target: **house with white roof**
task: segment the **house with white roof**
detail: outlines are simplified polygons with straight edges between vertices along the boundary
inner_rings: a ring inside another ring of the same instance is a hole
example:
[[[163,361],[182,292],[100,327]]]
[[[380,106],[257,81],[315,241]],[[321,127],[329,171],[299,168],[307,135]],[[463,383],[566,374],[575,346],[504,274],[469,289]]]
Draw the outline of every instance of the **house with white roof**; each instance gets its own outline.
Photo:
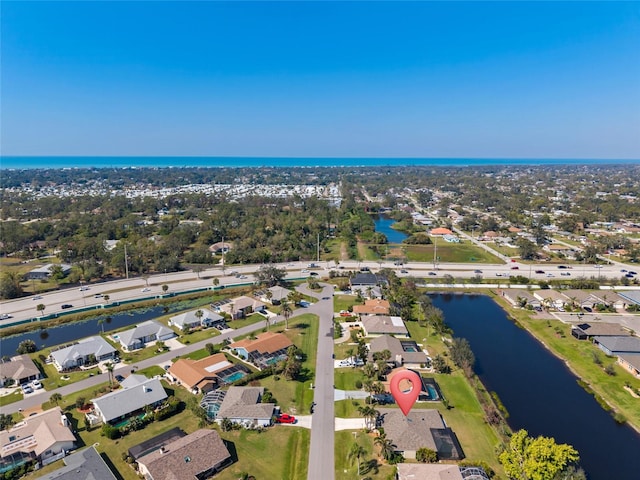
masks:
[[[125,351],[130,351],[139,349],[145,347],[147,343],[158,341],[164,341],[172,338],[176,336],[175,332],[171,329],[154,320],[150,320],[137,325],[132,329],[128,329],[113,336],[114,340],[117,340]]]
[[[202,308],[190,311],[171,317],[168,322],[168,326],[173,326],[181,330],[185,330],[185,327],[191,328],[204,327],[210,327],[217,323],[224,322],[224,318],[220,315],[207,308]],[[197,312],[201,312],[202,316],[198,316]]]
[[[142,412],[147,406],[157,407],[168,398],[167,394],[158,378],[148,379],[142,375],[131,374],[121,384],[122,388],[97,398],[91,400],[93,407],[93,414],[97,417],[104,423],[114,423],[138,412]]]
[[[118,356],[117,350],[110,345],[106,340],[99,336],[93,336],[81,340],[69,346],[51,352],[50,358],[58,371],[64,371],[82,366],[90,363],[95,359],[96,362],[102,362],[110,359],[115,361]]]

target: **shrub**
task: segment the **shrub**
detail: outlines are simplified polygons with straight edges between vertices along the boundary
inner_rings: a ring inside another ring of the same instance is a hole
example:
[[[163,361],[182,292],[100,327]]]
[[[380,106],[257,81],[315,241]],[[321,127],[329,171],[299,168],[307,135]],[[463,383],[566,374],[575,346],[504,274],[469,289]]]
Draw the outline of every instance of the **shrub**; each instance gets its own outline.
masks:
[[[355,387],[358,389],[362,389],[363,384],[361,380],[357,380],[355,383]]]
[[[112,426],[107,423],[105,423],[102,427],[102,435],[112,440],[119,438],[121,434],[120,430]]]

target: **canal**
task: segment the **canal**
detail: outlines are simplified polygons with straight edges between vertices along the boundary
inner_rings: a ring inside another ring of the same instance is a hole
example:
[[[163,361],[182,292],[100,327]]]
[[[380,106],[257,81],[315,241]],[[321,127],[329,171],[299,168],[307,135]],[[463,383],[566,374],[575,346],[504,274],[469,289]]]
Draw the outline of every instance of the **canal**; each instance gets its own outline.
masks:
[[[378,215],[375,219],[375,231],[381,233],[382,233],[386,236],[389,243],[403,243],[401,242],[409,236],[404,233],[399,231],[392,228],[392,225],[396,223],[396,220],[390,218],[383,215]]]
[[[580,463],[587,473],[590,480],[623,480],[640,478],[640,435],[627,425],[618,425],[609,413],[605,412],[595,400],[577,384],[577,379],[561,360],[554,356],[526,331],[516,326],[499,306],[486,296],[441,294],[432,296],[433,303],[444,312],[446,323],[454,330],[454,336],[467,338],[476,357],[475,370],[489,391],[495,391],[510,414],[509,423],[513,430],[525,429],[533,436],[541,435],[555,438],[557,442],[573,445],[580,453]]]

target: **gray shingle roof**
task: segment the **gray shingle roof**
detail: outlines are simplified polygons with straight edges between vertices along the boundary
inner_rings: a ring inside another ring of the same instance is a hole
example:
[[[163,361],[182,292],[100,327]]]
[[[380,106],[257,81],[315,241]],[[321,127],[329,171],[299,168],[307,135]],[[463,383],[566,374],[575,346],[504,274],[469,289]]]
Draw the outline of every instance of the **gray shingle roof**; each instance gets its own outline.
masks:
[[[117,351],[102,337],[96,336],[83,339],[77,343],[68,347],[52,352],[51,355],[58,364],[62,366],[66,365],[70,361],[75,361],[79,358],[83,358],[93,354],[97,357],[112,353]]]
[[[368,315],[361,317],[361,321],[368,335],[369,334],[374,334],[407,335],[408,331],[401,317],[380,315]]]
[[[372,360],[374,352],[381,352],[386,349],[390,351],[392,355],[391,360],[395,361],[398,355],[400,355],[404,363],[425,363],[427,360],[427,356],[423,351],[413,352],[405,352],[402,347],[401,341],[398,339],[389,335],[381,335],[381,336],[373,339],[370,343],[370,351],[369,358]]]
[[[0,377],[8,378],[12,378],[17,381],[21,379],[33,376],[39,376],[40,372],[31,358],[27,355],[19,355],[12,358],[11,361],[5,362],[0,362]]]
[[[160,382],[157,378],[152,378],[145,382],[130,386],[91,400],[95,408],[99,410],[107,422],[143,408],[148,405],[161,401],[167,398],[167,394]]]
[[[379,408],[383,427],[386,434],[396,447],[397,450],[403,451],[407,450],[414,451],[422,447],[426,447],[436,451],[438,450],[430,429],[443,429],[445,426],[440,414],[437,410],[429,410],[417,409],[410,412],[406,417],[399,409]]]
[[[64,462],[66,466],[52,472],[40,478],[43,480],[116,480],[116,478],[97,451],[96,452],[94,445],[84,450],[76,452],[64,458]]]
[[[610,351],[614,353],[629,353],[631,352],[640,354],[640,338],[629,336],[615,336],[611,337],[599,336],[595,336],[593,340],[602,345]]]
[[[185,323],[189,325],[195,323],[200,323],[208,318],[209,319],[214,322],[223,320],[223,317],[216,313],[210,310],[205,308],[200,309],[192,310],[179,315],[174,316],[170,318],[171,323],[176,326],[182,328]],[[203,313],[202,319],[200,319],[195,315],[198,310],[201,310]]]
[[[138,325],[132,329],[121,332],[120,331],[118,340],[120,341],[122,345],[129,346],[135,344],[138,339],[148,337],[155,334],[159,338],[174,331],[171,329],[153,320],[149,320]]]
[[[269,403],[259,403],[261,397],[264,391],[264,387],[235,387],[233,386],[228,389],[216,418],[243,419],[251,420],[256,419],[270,419],[273,415],[275,408],[275,404]]]

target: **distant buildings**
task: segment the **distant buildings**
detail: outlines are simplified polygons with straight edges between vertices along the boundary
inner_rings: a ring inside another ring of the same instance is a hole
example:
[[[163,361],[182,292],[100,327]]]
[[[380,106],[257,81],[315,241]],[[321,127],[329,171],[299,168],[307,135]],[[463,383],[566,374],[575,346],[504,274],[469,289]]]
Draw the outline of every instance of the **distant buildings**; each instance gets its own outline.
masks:
[[[53,267],[56,265],[54,264],[49,264],[32,270],[27,273],[26,278],[30,280],[43,280],[47,279],[51,276]],[[60,264],[62,274],[65,276],[69,274],[71,270],[71,265],[65,264]]]

